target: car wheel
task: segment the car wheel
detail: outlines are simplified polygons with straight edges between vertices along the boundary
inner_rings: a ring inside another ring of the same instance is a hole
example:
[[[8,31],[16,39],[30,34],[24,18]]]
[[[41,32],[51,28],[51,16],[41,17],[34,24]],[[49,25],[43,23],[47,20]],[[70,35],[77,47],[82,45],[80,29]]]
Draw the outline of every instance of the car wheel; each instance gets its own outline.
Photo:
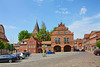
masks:
[[[22,60],[21,56],[20,59],[21,60]]]
[[[9,60],[9,63],[12,63],[12,60]]]
[[[99,53],[96,55],[100,55]]]

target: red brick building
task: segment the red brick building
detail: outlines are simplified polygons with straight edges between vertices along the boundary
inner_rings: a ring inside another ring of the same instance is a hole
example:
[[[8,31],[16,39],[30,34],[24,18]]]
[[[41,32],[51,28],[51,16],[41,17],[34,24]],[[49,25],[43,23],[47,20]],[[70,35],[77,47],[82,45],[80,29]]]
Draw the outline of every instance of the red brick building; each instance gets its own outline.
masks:
[[[73,52],[73,47],[74,43],[73,40],[73,36],[74,34],[66,27],[65,27],[64,23],[63,25],[61,21],[61,24],[58,24],[58,26],[55,30],[55,31],[52,32],[51,37],[51,51],[60,52],[64,52],[71,51],[72,50]]]
[[[100,41],[100,31],[93,31],[89,34],[85,34],[83,40],[82,46],[83,46],[85,50],[92,51],[95,49],[97,49],[99,48],[95,46],[97,45],[95,45],[97,41]]]
[[[74,41],[74,45],[75,49],[77,49],[81,50],[82,48],[82,39],[77,39]]]
[[[3,26],[4,25],[0,25],[0,40],[4,41],[2,42],[4,43],[9,42],[6,36],[5,35],[5,30]]]
[[[41,47],[41,43],[37,38],[33,37],[28,38],[30,39],[25,39],[22,41],[21,42],[19,46],[19,52],[27,52],[34,53],[38,53],[39,51],[38,52],[40,45]]]
[[[61,24],[58,24],[58,27],[55,29],[56,30],[51,33],[51,41],[44,41],[40,42],[39,40],[35,38],[37,36],[35,36],[37,33],[38,35],[39,29],[37,22],[36,21],[35,29],[34,27],[33,34],[34,34],[35,37],[30,37],[32,38],[26,39],[25,39],[20,43],[19,48],[19,52],[23,52],[38,53],[42,53],[44,49],[45,46],[45,50],[48,51],[48,50],[58,52],[64,52],[73,51],[73,44],[74,46],[73,36],[74,34],[70,31],[69,31],[67,27],[65,27],[64,23],[63,25],[61,21]]]
[[[90,50],[90,46],[89,41],[90,34],[85,34],[82,42],[82,47],[86,50]]]

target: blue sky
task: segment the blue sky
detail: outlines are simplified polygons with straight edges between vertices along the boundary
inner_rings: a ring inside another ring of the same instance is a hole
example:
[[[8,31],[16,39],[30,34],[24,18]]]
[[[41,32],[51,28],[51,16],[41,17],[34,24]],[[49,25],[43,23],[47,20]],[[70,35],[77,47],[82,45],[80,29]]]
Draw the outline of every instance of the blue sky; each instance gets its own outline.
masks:
[[[53,27],[57,27],[60,22],[62,21],[65,25],[65,26],[69,28],[70,31],[74,32],[74,39],[79,38],[83,38],[84,36],[84,34],[88,34],[89,33],[93,30],[100,30],[100,0],[0,0],[0,24],[4,25],[7,38],[9,39],[10,43],[17,43],[18,41],[18,33],[23,30],[27,30],[31,33],[33,30],[37,19],[40,28],[43,20],[45,22],[46,26],[49,31],[53,29]]]

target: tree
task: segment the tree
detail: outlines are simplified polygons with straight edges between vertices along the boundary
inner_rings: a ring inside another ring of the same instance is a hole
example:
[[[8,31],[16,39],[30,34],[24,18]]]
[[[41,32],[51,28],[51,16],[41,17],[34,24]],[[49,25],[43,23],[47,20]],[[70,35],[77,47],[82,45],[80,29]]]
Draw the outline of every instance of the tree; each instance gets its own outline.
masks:
[[[5,45],[5,49],[10,50],[11,47],[9,46],[12,44],[8,43],[3,44]]]
[[[18,40],[21,41],[24,39],[30,38],[30,37],[34,35],[32,33],[28,33],[28,31],[26,30],[24,30],[20,32],[18,36]]]
[[[98,46],[100,50],[100,41],[97,41],[96,44],[97,48]]]
[[[40,29],[38,34],[36,34],[36,37],[40,40],[44,39],[45,37],[41,35],[46,34],[46,30],[42,29]]]
[[[0,40],[0,49],[4,49],[5,47],[5,46],[2,40]]]
[[[42,22],[41,29],[42,29],[46,30],[46,26],[44,22]]]

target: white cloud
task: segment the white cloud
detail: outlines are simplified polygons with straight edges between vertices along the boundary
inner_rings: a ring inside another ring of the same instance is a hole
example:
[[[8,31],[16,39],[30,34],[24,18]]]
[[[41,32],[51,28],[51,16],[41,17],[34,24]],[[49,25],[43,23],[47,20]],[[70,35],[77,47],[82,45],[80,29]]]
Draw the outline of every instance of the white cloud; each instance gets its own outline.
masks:
[[[87,10],[84,6],[82,9],[81,7],[80,15],[85,14]]]
[[[59,8],[59,9],[64,11],[68,9],[66,8]]]
[[[9,25],[11,26],[5,25],[3,26],[6,28],[13,29],[18,29],[16,28],[18,27],[14,26]]]
[[[69,14],[69,11],[68,13],[67,8],[59,8],[59,10],[56,10],[55,13],[64,14]]]
[[[98,15],[90,17],[86,17],[81,20],[73,22],[72,24],[68,26],[70,30],[74,32],[75,39],[78,38],[83,38],[85,33],[86,34],[87,34],[94,30],[100,30],[100,20],[99,22],[95,20],[100,19],[100,14],[98,14]],[[94,19],[95,21],[96,22],[93,21]]]
[[[57,11],[59,10],[55,11],[55,13],[64,14],[69,14],[69,12],[67,11]]]

